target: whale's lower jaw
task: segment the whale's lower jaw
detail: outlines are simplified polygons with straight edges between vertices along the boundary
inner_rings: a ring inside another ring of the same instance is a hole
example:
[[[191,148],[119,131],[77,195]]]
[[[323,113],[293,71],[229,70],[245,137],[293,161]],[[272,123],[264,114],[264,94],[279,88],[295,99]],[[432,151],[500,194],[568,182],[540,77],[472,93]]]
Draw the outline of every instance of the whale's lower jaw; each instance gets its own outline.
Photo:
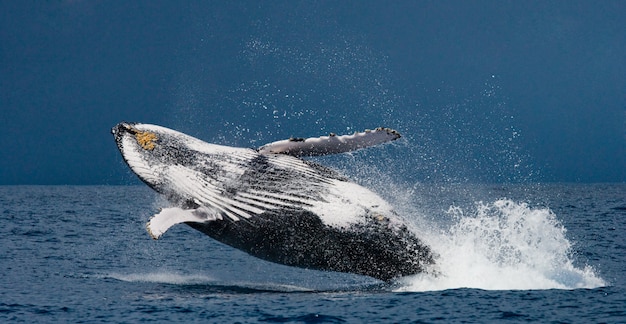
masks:
[[[281,214],[266,213],[255,219],[243,222],[186,223],[191,227],[215,239],[261,259],[285,265],[311,269],[359,274],[385,281],[389,281],[396,278],[423,272],[427,266],[434,263],[430,248],[422,242],[405,228],[393,228],[384,223],[357,226],[353,225],[349,228],[340,228],[324,225],[316,215],[304,210],[283,210]]]

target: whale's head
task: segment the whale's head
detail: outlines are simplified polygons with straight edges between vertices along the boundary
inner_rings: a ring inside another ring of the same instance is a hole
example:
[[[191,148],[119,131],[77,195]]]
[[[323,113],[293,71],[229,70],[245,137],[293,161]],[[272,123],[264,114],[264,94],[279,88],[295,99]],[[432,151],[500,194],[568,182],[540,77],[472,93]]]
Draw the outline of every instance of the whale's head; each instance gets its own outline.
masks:
[[[115,126],[112,131],[119,149],[125,161],[134,173],[144,182],[156,191],[167,196],[169,201],[186,201],[195,196],[195,186],[201,185],[205,187],[218,185],[226,173],[236,168],[238,153],[253,154],[252,150],[210,144],[171,129],[155,125],[123,122]]]
[[[144,182],[149,186],[158,192],[164,193],[165,189],[166,176],[168,166],[182,163],[184,158],[185,145],[181,145],[187,136],[176,132],[172,130],[154,125],[122,122],[115,126],[112,130],[116,143],[124,160],[135,174]]]

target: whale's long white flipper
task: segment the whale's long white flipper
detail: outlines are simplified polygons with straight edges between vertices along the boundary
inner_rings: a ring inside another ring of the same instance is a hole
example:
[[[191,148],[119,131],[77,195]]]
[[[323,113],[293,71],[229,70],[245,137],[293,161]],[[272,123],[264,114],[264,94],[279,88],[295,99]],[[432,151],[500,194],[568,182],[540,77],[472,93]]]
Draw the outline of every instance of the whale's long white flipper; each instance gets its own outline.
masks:
[[[177,224],[188,222],[203,223],[223,219],[221,214],[214,209],[202,206],[202,207],[195,209],[184,209],[176,207],[166,208],[162,209],[158,214],[154,215],[146,225],[146,228],[148,232],[153,239],[158,239],[171,227]]]
[[[284,154],[298,157],[305,156],[316,156],[341,153],[352,151],[392,141],[402,137],[399,133],[393,129],[380,127],[373,130],[368,130],[348,135],[339,136],[332,134],[325,136],[310,138],[294,138],[273,142],[265,145],[259,148],[258,152],[262,154]]]

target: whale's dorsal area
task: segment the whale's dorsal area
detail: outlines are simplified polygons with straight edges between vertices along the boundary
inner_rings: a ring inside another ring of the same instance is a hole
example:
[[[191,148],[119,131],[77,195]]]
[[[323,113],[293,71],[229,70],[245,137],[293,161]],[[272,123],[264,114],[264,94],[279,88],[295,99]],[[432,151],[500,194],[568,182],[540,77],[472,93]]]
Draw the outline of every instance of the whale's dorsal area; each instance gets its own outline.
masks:
[[[278,141],[267,144],[259,148],[258,152],[262,154],[284,154],[297,157],[308,156],[318,156],[332,154],[342,153],[356,150],[381,144],[395,140],[402,136],[394,129],[380,127],[373,130],[367,130],[349,135],[338,136],[332,133],[326,136],[307,138],[292,138],[285,140]]]

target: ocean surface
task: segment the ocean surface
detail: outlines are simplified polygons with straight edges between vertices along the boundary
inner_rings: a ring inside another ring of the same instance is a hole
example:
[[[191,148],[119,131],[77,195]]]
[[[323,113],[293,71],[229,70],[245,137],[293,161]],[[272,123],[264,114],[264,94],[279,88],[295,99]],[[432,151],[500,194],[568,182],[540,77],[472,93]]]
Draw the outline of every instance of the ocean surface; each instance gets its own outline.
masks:
[[[232,323],[267,322],[271,323],[472,322],[626,322],[626,184],[416,185],[384,195],[438,255],[437,276],[412,276],[388,284],[366,277],[293,268],[261,261],[220,243],[184,225],[175,226],[158,241],[152,240],[144,229],[147,219],[167,203],[145,186],[0,186],[0,322],[52,323],[57,322],[179,322]]]

